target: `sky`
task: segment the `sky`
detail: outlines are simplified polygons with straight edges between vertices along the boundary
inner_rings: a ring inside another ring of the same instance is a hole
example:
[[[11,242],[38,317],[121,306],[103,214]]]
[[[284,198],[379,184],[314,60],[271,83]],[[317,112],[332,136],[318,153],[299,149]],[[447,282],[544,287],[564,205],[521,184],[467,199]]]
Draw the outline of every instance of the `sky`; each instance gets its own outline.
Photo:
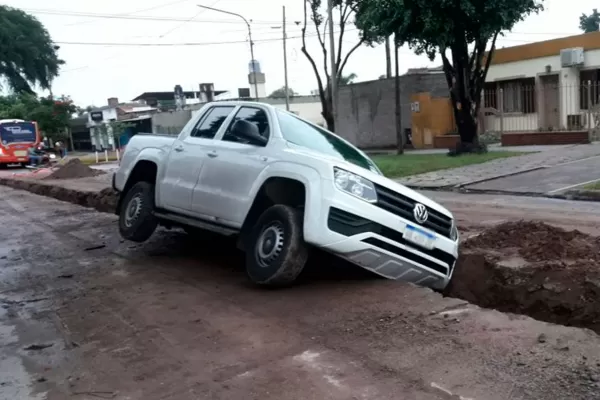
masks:
[[[172,91],[177,83],[187,90],[198,90],[198,83],[213,83],[216,90],[231,90],[237,92],[237,88],[249,86],[247,79],[250,51],[246,24],[237,17],[199,8],[198,4],[235,12],[244,16],[251,24],[255,55],[266,77],[267,93],[284,86],[283,37],[283,5],[286,9],[288,72],[289,87],[300,94],[308,94],[317,87],[315,75],[302,51],[301,30],[303,23],[303,0],[104,0],[100,2],[86,2],[71,0],[10,0],[1,4],[20,8],[36,16],[48,30],[54,42],[60,45],[59,55],[66,63],[52,86],[54,95],[69,95],[80,107],[105,105],[108,97],[116,97],[121,101],[127,101],[146,91]],[[498,47],[507,47],[578,34],[579,16],[597,7],[597,0],[544,0],[544,12],[529,17],[498,41]],[[372,47],[362,46],[352,54],[344,70],[344,74],[355,73],[358,81],[374,80],[385,73],[385,51],[383,46]],[[439,60],[430,61],[426,56],[417,56],[408,48],[401,48],[399,55],[400,72],[413,68],[441,65]],[[318,64],[320,73],[323,74],[323,55],[312,24],[309,20],[307,32],[307,48]],[[359,41],[355,26],[349,24],[343,37],[342,50],[343,55]]]

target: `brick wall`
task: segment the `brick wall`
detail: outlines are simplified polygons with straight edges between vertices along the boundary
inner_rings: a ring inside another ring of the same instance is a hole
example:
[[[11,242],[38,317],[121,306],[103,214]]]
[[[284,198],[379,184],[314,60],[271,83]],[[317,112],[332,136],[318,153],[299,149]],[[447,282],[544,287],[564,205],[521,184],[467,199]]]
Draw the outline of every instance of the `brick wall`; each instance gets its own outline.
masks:
[[[339,88],[339,103],[337,119],[336,133],[361,148],[379,148],[394,147],[396,143],[394,85],[394,79],[384,79],[358,83]],[[448,97],[447,83],[443,74],[424,73],[426,74],[409,74],[401,77],[401,96],[402,110],[401,115],[403,131],[412,126],[410,104],[411,93],[430,92],[433,97]]]
[[[502,134],[501,139],[502,146],[516,146],[539,145],[551,145],[574,144],[585,144],[590,143],[590,140],[588,131],[558,131],[556,132],[541,132],[519,133],[506,133]]]

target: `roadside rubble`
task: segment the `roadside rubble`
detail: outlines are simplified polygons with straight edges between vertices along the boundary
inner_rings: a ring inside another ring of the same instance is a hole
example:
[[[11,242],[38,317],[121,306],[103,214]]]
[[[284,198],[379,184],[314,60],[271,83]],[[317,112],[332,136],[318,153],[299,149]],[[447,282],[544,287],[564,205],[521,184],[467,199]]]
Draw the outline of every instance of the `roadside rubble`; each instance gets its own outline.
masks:
[[[446,290],[446,295],[463,299],[483,307],[496,309],[500,311],[527,315],[536,319],[559,324],[588,328],[600,334],[600,270],[598,266],[600,259],[600,239],[577,231],[568,231],[539,222],[520,221],[501,224],[469,239],[464,242],[451,287]]]
[[[53,170],[53,172],[45,176],[41,179],[48,180],[75,179],[92,177],[105,174],[105,172],[93,169],[86,165],[81,162],[77,157],[68,161],[63,165]]]

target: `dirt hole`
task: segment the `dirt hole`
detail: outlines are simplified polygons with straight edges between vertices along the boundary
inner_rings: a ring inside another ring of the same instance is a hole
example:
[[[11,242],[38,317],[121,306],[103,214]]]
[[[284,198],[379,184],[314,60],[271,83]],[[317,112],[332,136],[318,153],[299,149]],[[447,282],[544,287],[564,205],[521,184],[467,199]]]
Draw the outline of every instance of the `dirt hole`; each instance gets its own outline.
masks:
[[[463,244],[452,283],[446,291],[446,295],[463,299],[486,308],[527,315],[539,320],[565,325],[589,328],[600,334],[600,238],[591,236],[578,231],[568,231],[539,222],[518,221],[501,224],[467,240]]]

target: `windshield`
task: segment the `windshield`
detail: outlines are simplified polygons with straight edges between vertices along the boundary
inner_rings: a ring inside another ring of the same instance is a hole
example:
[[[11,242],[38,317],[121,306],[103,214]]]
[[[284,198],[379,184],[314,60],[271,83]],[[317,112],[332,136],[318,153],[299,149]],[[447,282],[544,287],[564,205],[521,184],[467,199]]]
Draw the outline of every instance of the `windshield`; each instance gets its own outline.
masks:
[[[15,143],[36,143],[36,128],[34,123],[30,122],[16,122],[14,123],[4,123],[0,124],[0,142],[4,145]]]
[[[296,145],[335,157],[349,162],[378,174],[382,174],[372,161],[358,150],[341,139],[325,130],[309,123],[301,119],[290,113],[281,110],[277,110],[278,118],[282,135],[284,139]]]

